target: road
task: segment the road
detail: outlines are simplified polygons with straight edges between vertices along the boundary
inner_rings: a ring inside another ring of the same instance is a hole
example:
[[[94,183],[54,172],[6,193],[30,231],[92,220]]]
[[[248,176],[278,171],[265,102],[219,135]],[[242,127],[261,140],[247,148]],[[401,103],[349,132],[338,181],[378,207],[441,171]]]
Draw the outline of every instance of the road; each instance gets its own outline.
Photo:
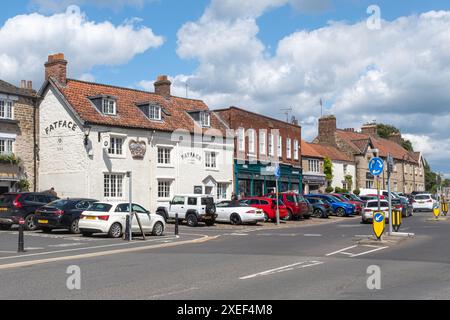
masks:
[[[15,252],[17,235],[14,231],[0,231],[0,299],[168,299],[195,300],[199,299],[252,300],[283,299],[450,299],[450,221],[428,221],[432,213],[422,213],[406,219],[401,231],[415,233],[416,237],[396,245],[358,245],[355,236],[371,235],[371,226],[361,224],[359,218],[343,218],[307,226],[299,221],[280,228],[272,227],[235,227],[225,226],[191,229],[182,225],[180,238],[173,237],[171,225],[163,238],[151,238],[146,242],[138,240],[132,243],[100,237],[86,239],[60,232],[50,236],[38,232],[27,235],[27,253],[19,255]],[[367,268],[374,265],[381,269],[381,290],[371,290],[367,289]],[[69,290],[66,285],[68,277],[67,267],[77,265],[81,272],[81,290]]]

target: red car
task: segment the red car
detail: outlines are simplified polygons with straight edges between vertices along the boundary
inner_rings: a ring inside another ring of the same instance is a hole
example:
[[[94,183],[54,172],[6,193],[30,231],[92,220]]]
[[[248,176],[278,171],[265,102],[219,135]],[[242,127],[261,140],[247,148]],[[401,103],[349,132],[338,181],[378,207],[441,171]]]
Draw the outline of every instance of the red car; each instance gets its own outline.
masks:
[[[337,198],[343,202],[349,203],[355,206],[355,214],[362,214],[364,203],[357,201],[350,200],[345,197],[341,194],[330,194],[333,196]]]
[[[305,200],[303,196],[293,192],[285,192],[279,194],[279,199],[287,206],[288,220],[308,218],[312,215],[312,206]],[[276,194],[270,194],[265,196],[274,199],[276,196]]]
[[[249,197],[239,200],[242,202],[252,207],[257,208],[263,210],[265,217],[266,222],[270,220],[275,221],[276,219],[277,203],[276,199],[273,199],[265,197]],[[288,215],[287,208],[284,203],[280,200],[279,207],[280,215],[280,219],[285,219]]]

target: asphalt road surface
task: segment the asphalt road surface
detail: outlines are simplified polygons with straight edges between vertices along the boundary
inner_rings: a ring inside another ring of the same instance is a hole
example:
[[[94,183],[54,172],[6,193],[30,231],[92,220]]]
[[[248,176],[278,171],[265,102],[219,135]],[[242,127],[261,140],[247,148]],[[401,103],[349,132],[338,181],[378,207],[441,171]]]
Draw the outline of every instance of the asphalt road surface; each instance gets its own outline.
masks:
[[[306,226],[300,221],[278,228],[269,225],[263,228],[248,226],[237,227],[225,226],[196,228],[180,227],[180,238],[173,236],[173,226],[169,226],[165,236],[160,238],[151,237],[145,242],[138,239],[131,243],[102,237],[84,238],[63,232],[47,235],[38,232],[26,234],[27,253],[17,254],[17,231],[0,231],[0,299],[173,299],[190,300],[205,299],[246,300],[301,299],[450,299],[450,221],[428,221],[432,213],[422,213],[405,219],[401,231],[415,233],[416,237],[398,244],[360,245],[355,240],[371,234],[371,225],[362,225],[359,218],[344,218]],[[378,266],[381,273],[381,289],[368,290],[367,282],[369,275],[367,271],[369,266]],[[68,290],[67,279],[72,275],[67,272],[70,266],[76,266],[81,273],[80,289]]]

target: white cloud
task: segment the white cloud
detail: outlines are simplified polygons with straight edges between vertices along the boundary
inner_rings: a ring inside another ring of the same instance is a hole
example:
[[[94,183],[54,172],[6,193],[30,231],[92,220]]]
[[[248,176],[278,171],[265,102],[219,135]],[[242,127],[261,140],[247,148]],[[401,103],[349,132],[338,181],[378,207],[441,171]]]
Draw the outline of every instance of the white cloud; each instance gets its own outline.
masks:
[[[233,0],[220,1],[214,0],[198,21],[186,23],[178,32],[178,55],[184,59],[196,59],[199,63],[198,69],[191,75],[174,76],[174,92],[184,92],[185,83],[188,78],[190,96],[204,99],[213,108],[235,105],[283,119],[285,115],[279,110],[293,105],[297,117],[304,123],[304,138],[311,139],[315,136],[317,119],[320,115],[319,99],[323,98],[330,107],[325,112],[337,114],[340,127],[359,127],[365,122],[373,119],[398,126],[403,132],[420,136],[425,135],[437,145],[446,143],[447,131],[442,123],[450,120],[450,12],[434,11],[400,18],[393,21],[383,21],[381,30],[369,30],[365,21],[352,24],[341,22],[331,22],[326,26],[312,31],[300,30],[280,39],[274,55],[268,55],[266,46],[258,36],[259,30],[257,18],[272,8],[287,5],[289,1],[275,0],[242,2]],[[432,158],[430,149],[424,148],[425,156]],[[425,145],[416,139],[418,149]]]
[[[21,79],[29,79],[40,83],[43,79],[44,63],[50,53],[64,52],[69,62],[70,77],[82,77],[92,80],[92,75],[88,75],[92,67],[100,65],[118,65],[126,63],[136,56],[152,48],[156,48],[162,45],[164,41],[162,37],[155,35],[150,28],[137,25],[132,22],[119,25],[114,25],[108,21],[102,22],[89,21],[85,15],[77,10],[68,12],[46,16],[37,13],[16,16],[8,20],[0,29],[0,78],[16,83]]]

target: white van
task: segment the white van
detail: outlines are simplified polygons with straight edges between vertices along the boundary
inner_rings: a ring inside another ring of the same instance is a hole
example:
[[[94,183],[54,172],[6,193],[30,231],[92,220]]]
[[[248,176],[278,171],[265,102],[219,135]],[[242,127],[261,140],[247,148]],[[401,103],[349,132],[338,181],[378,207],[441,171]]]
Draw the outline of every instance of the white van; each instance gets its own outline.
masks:
[[[360,196],[375,195],[377,195],[377,189],[360,189]],[[389,194],[387,190],[380,190],[380,195],[383,195],[387,200]],[[392,199],[398,199],[399,197],[392,192],[391,193]]]

